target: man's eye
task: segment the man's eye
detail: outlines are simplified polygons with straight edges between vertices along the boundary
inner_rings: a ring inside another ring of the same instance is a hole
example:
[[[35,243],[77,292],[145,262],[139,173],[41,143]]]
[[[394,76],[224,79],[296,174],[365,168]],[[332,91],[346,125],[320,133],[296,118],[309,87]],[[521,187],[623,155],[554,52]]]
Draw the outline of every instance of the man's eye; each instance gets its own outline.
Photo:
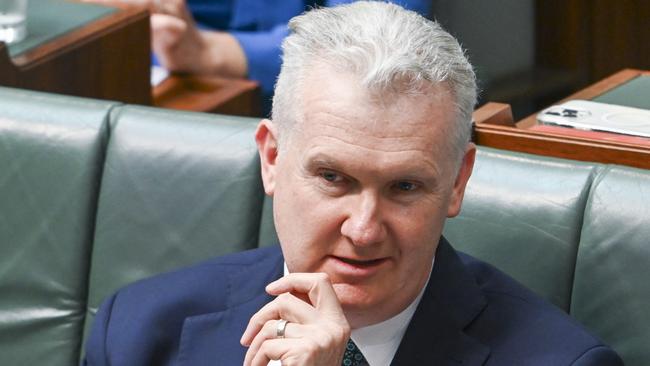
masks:
[[[400,191],[406,192],[410,192],[416,190],[418,187],[418,185],[414,183],[405,181],[400,181],[395,184],[395,188]]]
[[[320,173],[320,176],[327,181],[333,183],[339,183],[342,179],[338,174],[330,171],[324,171]]]

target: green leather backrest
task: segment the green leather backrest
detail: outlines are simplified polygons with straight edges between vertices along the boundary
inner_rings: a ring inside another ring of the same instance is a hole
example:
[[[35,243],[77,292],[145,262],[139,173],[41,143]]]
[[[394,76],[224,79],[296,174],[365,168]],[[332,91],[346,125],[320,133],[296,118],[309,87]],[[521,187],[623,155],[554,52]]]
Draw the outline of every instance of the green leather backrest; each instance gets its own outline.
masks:
[[[576,267],[571,310],[572,315],[615,349],[622,357],[627,366],[650,366],[650,171],[619,167],[609,167],[606,171],[595,180],[586,209]]]
[[[103,156],[107,132],[107,118],[111,103],[4,88],[0,89],[0,365],[35,365],[40,364],[68,366],[76,363],[81,341],[86,302],[88,265]]]
[[[223,254],[257,247],[263,198],[258,156],[254,140],[254,133],[257,121],[253,119],[171,111],[144,107],[124,107],[111,116],[111,137],[107,148],[105,169],[101,184],[90,276],[89,311],[87,326],[92,322],[94,313],[105,297],[124,285],[137,280]]]
[[[591,181],[599,169],[598,165],[510,152],[480,147],[474,171],[468,185],[461,214],[456,218],[447,221],[444,233],[455,248],[473,255],[494,265],[518,280],[564,310],[569,310],[574,268],[583,214]]]
[[[105,297],[129,282],[230,252],[276,243],[271,200],[263,194],[253,136],[257,121],[253,119],[169,111],[9,89],[0,87],[0,365],[40,364],[69,365],[77,363],[83,331],[92,323],[94,312]],[[480,148],[461,215],[447,222],[444,233],[455,247],[492,263],[570,313],[618,351],[628,365],[650,365],[650,285],[650,171],[577,162]]]

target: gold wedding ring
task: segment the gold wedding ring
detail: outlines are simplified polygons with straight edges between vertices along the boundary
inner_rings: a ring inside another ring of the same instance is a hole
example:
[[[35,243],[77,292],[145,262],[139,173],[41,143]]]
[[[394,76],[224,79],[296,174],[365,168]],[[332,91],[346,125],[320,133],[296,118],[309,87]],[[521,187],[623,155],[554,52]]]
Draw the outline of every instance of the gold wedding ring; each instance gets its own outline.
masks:
[[[285,336],[285,332],[288,321],[283,319],[280,319],[277,324],[276,333],[276,337],[279,338],[284,338]]]

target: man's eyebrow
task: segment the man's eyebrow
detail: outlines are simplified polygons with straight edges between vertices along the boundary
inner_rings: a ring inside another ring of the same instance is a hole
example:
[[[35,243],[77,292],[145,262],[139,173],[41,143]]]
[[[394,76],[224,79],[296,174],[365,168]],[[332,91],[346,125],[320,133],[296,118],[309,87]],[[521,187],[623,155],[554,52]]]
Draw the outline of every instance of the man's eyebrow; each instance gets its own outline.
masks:
[[[313,171],[320,168],[330,169],[344,174],[351,167],[346,167],[345,162],[342,162],[328,155],[320,153],[317,153],[312,156],[308,156],[303,166],[306,171]],[[397,179],[430,181],[435,182],[439,180],[438,172],[438,168],[435,164],[427,163],[427,165],[433,170],[419,168],[403,169],[403,167],[395,167],[392,175]]]
[[[317,154],[308,157],[304,165],[308,168],[325,167],[335,169],[340,169],[341,165],[338,161],[329,156],[322,154]]]

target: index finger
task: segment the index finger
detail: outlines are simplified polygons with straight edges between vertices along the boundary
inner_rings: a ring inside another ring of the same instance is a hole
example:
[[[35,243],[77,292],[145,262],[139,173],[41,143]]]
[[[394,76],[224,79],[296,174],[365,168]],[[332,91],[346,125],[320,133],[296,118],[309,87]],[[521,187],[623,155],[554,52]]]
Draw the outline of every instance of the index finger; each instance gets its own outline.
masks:
[[[338,299],[328,275],[325,273],[291,273],[267,285],[266,290],[270,295],[278,295],[285,292],[305,294],[307,295],[311,303],[316,309],[335,312],[341,312],[341,307]]]

